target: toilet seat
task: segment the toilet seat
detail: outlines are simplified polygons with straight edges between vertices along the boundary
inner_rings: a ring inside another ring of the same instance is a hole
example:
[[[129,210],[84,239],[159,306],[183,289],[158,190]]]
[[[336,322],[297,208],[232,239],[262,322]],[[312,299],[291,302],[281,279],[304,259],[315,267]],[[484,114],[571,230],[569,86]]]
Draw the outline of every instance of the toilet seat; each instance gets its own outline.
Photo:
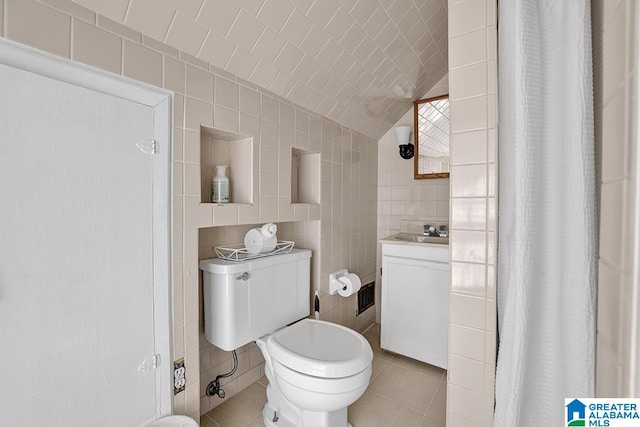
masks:
[[[267,341],[267,350],[273,359],[283,366],[311,377],[330,378],[339,378],[350,377],[370,368],[373,355],[370,345],[362,335],[348,328],[332,323],[309,319],[304,319],[271,335]]]

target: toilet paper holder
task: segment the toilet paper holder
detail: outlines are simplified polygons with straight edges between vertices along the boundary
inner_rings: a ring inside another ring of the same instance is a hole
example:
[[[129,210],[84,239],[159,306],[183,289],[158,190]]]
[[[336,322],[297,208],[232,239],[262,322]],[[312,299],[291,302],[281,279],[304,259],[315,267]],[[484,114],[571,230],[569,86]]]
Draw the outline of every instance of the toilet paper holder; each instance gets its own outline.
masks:
[[[330,295],[334,295],[338,293],[338,291],[347,291],[347,285],[339,280],[343,276],[350,274],[347,269],[342,269],[329,274],[330,288],[329,286]]]

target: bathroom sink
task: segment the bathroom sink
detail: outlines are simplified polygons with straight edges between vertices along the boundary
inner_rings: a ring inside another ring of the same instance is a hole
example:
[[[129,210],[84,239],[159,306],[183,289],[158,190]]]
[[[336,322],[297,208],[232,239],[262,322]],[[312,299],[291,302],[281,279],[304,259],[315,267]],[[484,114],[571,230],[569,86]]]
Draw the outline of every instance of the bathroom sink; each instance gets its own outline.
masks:
[[[443,237],[425,236],[418,234],[404,233],[400,233],[390,237],[384,240],[398,240],[406,242],[417,243],[426,243],[445,244],[449,243],[449,237]]]

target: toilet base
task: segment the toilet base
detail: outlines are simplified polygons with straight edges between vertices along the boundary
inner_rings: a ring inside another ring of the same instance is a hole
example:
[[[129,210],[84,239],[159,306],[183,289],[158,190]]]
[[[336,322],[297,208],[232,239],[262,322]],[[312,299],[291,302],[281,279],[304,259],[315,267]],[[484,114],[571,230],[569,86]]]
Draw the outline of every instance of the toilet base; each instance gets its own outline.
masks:
[[[266,427],[296,427],[296,425],[286,418],[274,411],[267,401],[263,410],[263,421]],[[278,416],[277,421],[274,421],[275,416]]]
[[[302,415],[302,419],[296,421],[302,424],[296,424],[294,421],[282,416],[284,414],[277,414],[267,401],[263,410],[263,421],[266,427],[353,427],[347,420],[347,408],[338,411],[330,412],[321,412],[303,411]],[[277,417],[277,421],[273,420]]]

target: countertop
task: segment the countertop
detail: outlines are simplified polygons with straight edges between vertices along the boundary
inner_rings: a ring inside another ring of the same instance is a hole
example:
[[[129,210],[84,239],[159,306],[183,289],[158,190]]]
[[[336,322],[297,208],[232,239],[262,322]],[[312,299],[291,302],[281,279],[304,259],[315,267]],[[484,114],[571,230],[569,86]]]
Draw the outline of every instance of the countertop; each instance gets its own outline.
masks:
[[[424,247],[422,246],[441,247],[448,247],[449,238],[433,237],[424,236],[420,234],[404,233],[399,233],[379,239],[378,242],[384,244],[407,245]],[[411,239],[416,239],[416,241],[412,241]],[[425,240],[423,241],[417,241],[419,240]]]

